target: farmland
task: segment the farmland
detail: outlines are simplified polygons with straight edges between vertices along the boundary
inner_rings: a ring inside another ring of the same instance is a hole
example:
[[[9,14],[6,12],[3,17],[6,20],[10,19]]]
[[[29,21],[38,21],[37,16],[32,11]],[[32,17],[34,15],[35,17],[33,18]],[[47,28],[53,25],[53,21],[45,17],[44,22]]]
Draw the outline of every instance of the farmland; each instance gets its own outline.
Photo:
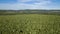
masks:
[[[0,15],[0,34],[60,34],[60,15],[54,15],[40,14],[16,14],[16,13],[13,15]],[[1,13],[0,12],[0,14],[1,14]],[[8,14],[9,14],[9,13],[8,12]]]

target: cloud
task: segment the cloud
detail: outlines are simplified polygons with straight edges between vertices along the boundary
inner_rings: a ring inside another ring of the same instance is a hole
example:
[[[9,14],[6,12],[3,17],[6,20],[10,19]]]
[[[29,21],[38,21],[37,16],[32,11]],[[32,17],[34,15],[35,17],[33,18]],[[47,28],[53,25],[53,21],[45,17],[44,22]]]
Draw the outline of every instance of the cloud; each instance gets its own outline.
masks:
[[[48,0],[18,0],[18,2],[24,2],[35,1],[50,1]]]
[[[28,2],[33,0],[18,0],[18,2]]]
[[[14,4],[0,4],[0,9],[5,9],[10,10],[8,9],[13,10],[14,10],[27,9],[55,9],[55,7],[51,1],[52,0],[18,0],[18,2]],[[32,2],[32,3],[31,4],[31,2]],[[52,5],[53,5],[53,6],[52,7]],[[56,8],[57,10],[57,7]],[[58,7],[58,9],[59,9],[59,8]]]
[[[20,6],[23,5],[23,7],[21,8],[26,9],[43,9],[48,8],[47,5],[51,4],[51,1],[49,0],[17,0],[20,1]],[[29,3],[29,2],[35,2],[30,4]]]

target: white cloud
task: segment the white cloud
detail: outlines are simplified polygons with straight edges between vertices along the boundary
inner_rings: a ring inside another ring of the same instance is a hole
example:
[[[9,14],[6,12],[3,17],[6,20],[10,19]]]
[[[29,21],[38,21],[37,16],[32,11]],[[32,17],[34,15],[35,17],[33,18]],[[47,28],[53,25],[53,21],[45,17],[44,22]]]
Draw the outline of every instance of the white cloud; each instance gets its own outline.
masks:
[[[28,2],[33,0],[18,0],[18,2]]]
[[[52,4],[51,0],[18,0],[18,3],[15,3],[15,4],[0,4],[0,9],[11,9],[11,10],[20,10],[20,9],[54,9],[52,7],[50,8],[50,6],[49,5]],[[34,4],[27,4],[23,2],[29,2],[29,1],[39,1],[34,3]],[[21,2],[21,3],[20,2]],[[54,8],[55,9],[55,8]]]
[[[51,0],[19,0],[17,1],[21,3],[33,1],[34,2],[40,2],[49,1]]]
[[[22,8],[25,9],[44,9],[48,8],[47,5],[52,3],[51,2],[50,0],[21,0],[22,1],[22,4],[21,2],[20,6],[23,5]],[[29,2],[30,1],[38,1],[36,3],[32,4],[27,4],[23,2],[25,2]],[[19,0],[17,0],[19,1],[21,1]]]

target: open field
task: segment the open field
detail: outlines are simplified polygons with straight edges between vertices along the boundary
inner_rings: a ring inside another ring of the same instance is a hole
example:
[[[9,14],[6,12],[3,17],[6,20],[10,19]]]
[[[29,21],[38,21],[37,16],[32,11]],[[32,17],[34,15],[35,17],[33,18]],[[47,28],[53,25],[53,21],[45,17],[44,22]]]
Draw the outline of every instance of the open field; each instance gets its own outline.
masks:
[[[0,15],[0,34],[60,34],[60,16],[58,15],[50,15],[36,14],[23,14],[19,15]]]

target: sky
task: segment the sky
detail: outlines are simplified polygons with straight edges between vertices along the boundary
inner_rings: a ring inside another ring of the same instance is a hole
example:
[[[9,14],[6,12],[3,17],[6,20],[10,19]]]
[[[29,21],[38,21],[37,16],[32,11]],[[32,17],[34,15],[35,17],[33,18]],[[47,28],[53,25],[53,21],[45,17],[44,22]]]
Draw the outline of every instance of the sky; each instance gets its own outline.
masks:
[[[0,0],[0,10],[20,10],[24,9],[22,10],[27,9],[49,9],[47,10],[52,9],[60,9],[60,0]]]

